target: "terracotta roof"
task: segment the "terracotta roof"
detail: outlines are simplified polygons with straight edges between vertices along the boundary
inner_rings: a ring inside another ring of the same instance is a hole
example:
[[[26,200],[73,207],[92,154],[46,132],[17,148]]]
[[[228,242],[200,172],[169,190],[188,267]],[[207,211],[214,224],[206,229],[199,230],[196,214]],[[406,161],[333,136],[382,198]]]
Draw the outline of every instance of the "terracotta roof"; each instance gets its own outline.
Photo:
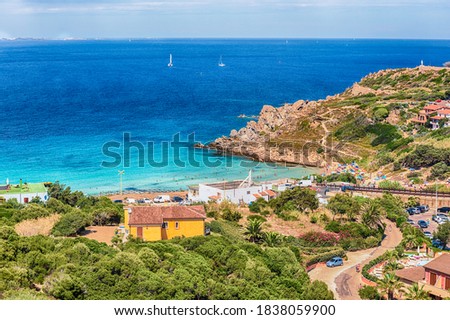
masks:
[[[221,196],[215,195],[207,197],[212,200],[217,200],[221,199]]]
[[[398,270],[394,273],[401,279],[407,280],[413,282],[417,282],[424,279],[425,277],[425,268],[421,266],[416,267],[408,268]]]
[[[440,120],[445,118],[441,116],[434,116],[429,119],[431,119],[436,120]]]
[[[450,109],[446,109],[438,111],[438,114],[441,115],[441,114],[445,115],[449,115],[450,113]]]
[[[268,195],[265,191],[261,191],[259,194],[262,196],[267,196]]]
[[[257,193],[258,194],[254,194],[252,195],[256,198],[261,198],[261,195]]]
[[[276,193],[275,192],[271,190],[267,190],[266,192],[269,196],[273,197],[271,196],[276,196]]]
[[[137,206],[131,208],[131,212],[129,220],[129,225],[161,225],[165,219],[205,219],[206,215],[203,206]]]
[[[450,275],[450,254],[442,254],[442,255],[434,259],[430,262],[425,265],[424,267],[431,270],[436,271]]]
[[[427,105],[429,106],[425,106],[424,109],[425,110],[436,111],[441,109],[445,107],[442,105]]]

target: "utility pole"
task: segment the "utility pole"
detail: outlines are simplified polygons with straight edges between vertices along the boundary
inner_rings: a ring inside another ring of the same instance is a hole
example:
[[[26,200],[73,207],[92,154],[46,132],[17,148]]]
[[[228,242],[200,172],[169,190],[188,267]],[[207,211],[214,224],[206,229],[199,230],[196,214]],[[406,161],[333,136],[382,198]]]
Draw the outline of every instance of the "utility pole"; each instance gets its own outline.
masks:
[[[437,215],[438,211],[438,191],[437,182],[437,178],[435,181],[435,192],[436,190],[435,200],[436,212],[435,212]]]
[[[120,194],[122,197],[123,193],[123,174],[126,172],[123,170],[119,170],[118,173],[120,177]]]

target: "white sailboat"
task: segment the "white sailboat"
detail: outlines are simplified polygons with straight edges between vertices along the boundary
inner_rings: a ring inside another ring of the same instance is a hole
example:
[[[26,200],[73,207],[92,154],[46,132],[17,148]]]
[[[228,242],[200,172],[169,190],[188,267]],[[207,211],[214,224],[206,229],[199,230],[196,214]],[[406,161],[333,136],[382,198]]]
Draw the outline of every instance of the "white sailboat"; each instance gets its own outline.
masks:
[[[223,63],[222,59],[222,56],[220,56],[220,59],[218,65],[220,67],[224,67],[227,66]]]
[[[168,67],[173,67],[173,61],[172,54],[170,54],[169,62]]]

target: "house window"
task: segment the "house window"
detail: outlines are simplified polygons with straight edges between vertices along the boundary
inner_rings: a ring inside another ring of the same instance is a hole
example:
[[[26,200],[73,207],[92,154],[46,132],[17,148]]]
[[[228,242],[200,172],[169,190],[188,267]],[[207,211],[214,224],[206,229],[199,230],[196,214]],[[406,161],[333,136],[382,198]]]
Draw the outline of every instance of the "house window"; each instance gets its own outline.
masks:
[[[175,229],[179,229],[179,223],[177,220],[175,223]]]
[[[249,191],[247,191],[247,195],[248,195],[252,192]]]
[[[162,225],[163,230],[164,229],[168,229],[168,222],[163,222]]]

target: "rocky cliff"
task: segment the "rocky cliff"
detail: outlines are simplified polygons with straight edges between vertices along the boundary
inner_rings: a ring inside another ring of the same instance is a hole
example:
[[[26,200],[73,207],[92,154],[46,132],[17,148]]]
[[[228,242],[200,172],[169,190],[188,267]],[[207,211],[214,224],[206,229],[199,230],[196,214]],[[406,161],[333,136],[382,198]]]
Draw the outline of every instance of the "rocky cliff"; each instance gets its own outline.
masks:
[[[243,128],[231,131],[229,136],[220,137],[206,147],[228,153],[247,156],[262,161],[293,163],[321,167],[333,161],[343,162],[353,160],[369,159],[379,153],[379,149],[370,144],[380,133],[364,134],[385,124],[395,127],[398,131],[396,139],[414,133],[405,127],[416,114],[419,107],[433,100],[450,97],[450,68],[421,67],[413,69],[384,70],[367,76],[342,93],[319,101],[306,101],[302,100],[277,108],[267,105],[263,107],[257,121],[251,121]]]

